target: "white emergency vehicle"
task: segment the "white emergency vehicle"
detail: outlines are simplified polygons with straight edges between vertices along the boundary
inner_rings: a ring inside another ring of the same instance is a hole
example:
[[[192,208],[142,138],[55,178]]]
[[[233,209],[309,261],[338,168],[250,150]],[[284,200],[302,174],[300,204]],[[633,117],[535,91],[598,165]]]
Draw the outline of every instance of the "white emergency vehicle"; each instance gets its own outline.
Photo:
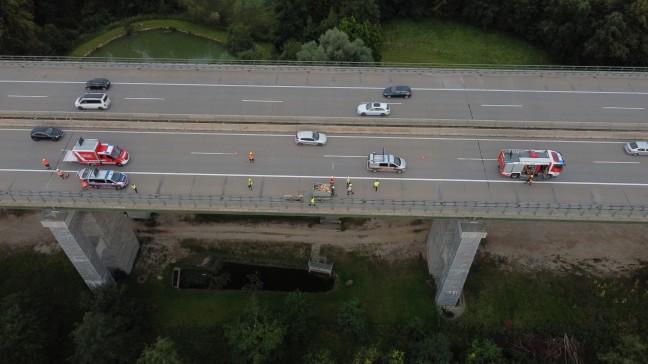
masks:
[[[367,162],[367,169],[375,173],[379,171],[383,171],[401,173],[405,171],[406,167],[406,161],[402,158],[389,154],[385,153],[383,149],[383,153],[376,152],[369,154]]]
[[[522,176],[527,177],[533,175],[541,179],[549,179],[560,175],[565,165],[565,162],[561,153],[553,150],[534,150],[512,149],[504,149],[500,151],[498,159],[498,168],[501,175],[516,179]]]

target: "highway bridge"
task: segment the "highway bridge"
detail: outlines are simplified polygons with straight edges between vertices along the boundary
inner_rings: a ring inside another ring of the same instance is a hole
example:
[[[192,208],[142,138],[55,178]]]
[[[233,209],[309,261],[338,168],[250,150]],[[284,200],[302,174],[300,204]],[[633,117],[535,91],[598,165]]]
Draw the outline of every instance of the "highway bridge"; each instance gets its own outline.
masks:
[[[120,212],[182,211],[186,212],[336,216],[375,216],[437,218],[428,239],[428,269],[437,281],[437,304],[456,313],[460,294],[479,242],[486,234],[483,223],[458,220],[516,219],[648,222],[648,160],[623,153],[625,141],[648,138],[648,77],[647,73],[417,69],[254,66],[48,62],[0,62],[0,207],[45,209],[42,225],[49,227],[90,288],[112,281],[109,271],[116,268],[130,273],[139,245]],[[76,178],[62,179],[41,165],[42,157],[71,175],[82,166],[63,161],[63,156],[79,138],[98,138],[129,150],[133,159],[121,168],[139,188],[116,191],[85,190]],[[560,150],[568,163],[562,175],[554,179],[536,182],[533,186],[501,176],[496,167],[498,152],[505,148]],[[84,92],[84,81],[97,77],[110,78],[113,107],[103,112],[75,111],[73,101]],[[362,118],[354,115],[357,104],[382,100],[382,88],[399,84],[411,85],[415,96],[406,100],[389,99],[393,114],[384,118]],[[404,158],[409,166],[404,174],[372,173],[366,169],[367,154],[383,150]],[[313,129],[330,134],[327,146],[301,148],[293,142],[294,131]],[[30,127],[42,124],[63,127],[66,136],[59,142],[32,142],[29,138]],[[336,180],[337,196],[308,205],[313,182],[327,182],[332,175]],[[347,175],[354,185],[352,196],[343,192]],[[246,159],[250,150],[257,156],[254,164]],[[376,178],[381,182],[377,191],[372,187]]]
[[[27,64],[4,63],[0,65],[0,111],[4,127],[0,136],[0,205],[5,207],[137,210],[160,210],[239,213],[492,218],[621,221],[646,221],[648,217],[648,175],[643,158],[626,155],[621,148],[626,141],[648,136],[648,77],[642,73],[524,72],[410,69],[357,69],[278,67],[45,63]],[[138,187],[139,195],[130,190],[116,191],[83,190],[74,179],[62,180],[39,164],[42,157],[71,174],[82,166],[63,162],[61,157],[80,137],[97,138],[120,145],[132,153],[133,161],[121,168]],[[561,177],[529,186],[498,175],[495,160],[501,148],[559,149],[568,164]],[[84,92],[83,83],[93,77],[107,77],[114,83],[108,92],[114,103],[110,111],[75,111],[73,101]],[[308,196],[313,182],[327,180],[333,175],[339,181],[350,175],[354,183],[354,195],[342,194],[314,206],[284,197],[296,195]],[[383,149],[407,159],[408,171],[401,175],[368,172],[365,168],[366,155]],[[65,139],[57,143],[31,142],[27,129],[38,124],[56,125],[66,129]],[[325,147],[297,147],[291,138],[294,130],[315,129],[331,135]],[[393,115],[385,118],[358,118],[354,111],[359,102],[390,101]],[[415,93],[411,99],[382,99],[381,89],[392,84],[409,84]],[[253,150],[258,162],[249,165],[245,156]],[[382,183],[377,193],[371,186],[376,177]],[[247,189],[247,178],[253,178],[254,190]]]

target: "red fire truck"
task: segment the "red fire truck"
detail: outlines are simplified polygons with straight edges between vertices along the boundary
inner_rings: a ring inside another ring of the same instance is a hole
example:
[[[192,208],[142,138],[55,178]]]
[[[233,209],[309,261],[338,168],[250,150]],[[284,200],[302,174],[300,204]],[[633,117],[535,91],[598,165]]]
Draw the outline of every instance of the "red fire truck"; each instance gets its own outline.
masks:
[[[96,165],[109,165],[111,164],[119,166],[126,165],[129,161],[130,155],[126,150],[122,149],[115,145],[104,143],[97,139],[87,139],[79,138],[72,150],[67,152],[63,160],[67,162],[78,162],[85,165],[95,166]]]
[[[498,168],[501,175],[516,179],[522,176],[529,176],[534,175],[542,179],[548,179],[560,175],[565,165],[565,162],[560,152],[551,150],[533,150],[511,149],[505,149],[500,151],[498,159]]]

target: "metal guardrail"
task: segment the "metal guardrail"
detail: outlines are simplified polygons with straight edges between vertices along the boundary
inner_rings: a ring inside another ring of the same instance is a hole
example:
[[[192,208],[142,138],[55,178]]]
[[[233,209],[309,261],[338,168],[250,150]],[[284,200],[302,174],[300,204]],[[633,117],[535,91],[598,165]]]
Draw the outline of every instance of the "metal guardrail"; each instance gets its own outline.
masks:
[[[324,201],[316,201],[315,206],[310,206],[307,201],[296,201],[286,200],[282,196],[272,197],[253,197],[218,195],[135,194],[119,192],[104,192],[90,191],[76,192],[0,191],[0,207],[7,208],[108,210],[129,211],[137,210],[153,212],[158,211],[181,211],[199,213],[272,214],[280,215],[351,216],[375,217],[380,216],[426,218],[457,218],[545,220],[576,221],[648,222],[648,206],[579,204],[497,202],[469,201],[400,200],[388,199],[337,198]]]
[[[175,64],[179,65],[242,66],[278,66],[301,67],[332,67],[355,68],[379,68],[412,69],[475,70],[523,71],[548,71],[571,72],[610,72],[633,73],[648,73],[648,67],[591,66],[567,65],[526,65],[492,64],[461,64],[427,63],[377,62],[337,62],[273,60],[243,60],[221,59],[185,59],[151,58],[144,59],[138,58],[87,57],[49,56],[6,56],[0,56],[0,62],[11,63],[42,63],[46,62],[61,63],[83,63],[88,64],[97,63],[101,64],[108,63],[113,64],[164,65]]]

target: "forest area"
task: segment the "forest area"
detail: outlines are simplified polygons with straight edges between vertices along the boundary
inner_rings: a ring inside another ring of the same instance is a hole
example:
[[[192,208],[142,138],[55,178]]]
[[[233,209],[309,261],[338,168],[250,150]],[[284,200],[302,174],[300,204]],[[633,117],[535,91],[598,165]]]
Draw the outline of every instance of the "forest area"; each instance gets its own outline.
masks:
[[[0,55],[65,55],[78,44],[97,34],[116,26],[125,26],[137,20],[156,18],[185,19],[228,31],[230,52],[242,59],[261,57],[288,60],[310,60],[381,61],[382,27],[392,19],[421,20],[439,18],[477,26],[485,31],[499,31],[514,35],[547,52],[557,63],[572,65],[601,65],[643,67],[648,66],[648,0],[442,0],[407,1],[403,0],[328,0],[319,1],[297,0],[117,0],[108,2],[95,0],[5,0],[0,3]],[[328,32],[327,42],[346,37],[352,45],[343,54],[331,55],[322,50],[322,36]],[[270,56],[252,49],[252,40],[272,43],[275,51]]]

